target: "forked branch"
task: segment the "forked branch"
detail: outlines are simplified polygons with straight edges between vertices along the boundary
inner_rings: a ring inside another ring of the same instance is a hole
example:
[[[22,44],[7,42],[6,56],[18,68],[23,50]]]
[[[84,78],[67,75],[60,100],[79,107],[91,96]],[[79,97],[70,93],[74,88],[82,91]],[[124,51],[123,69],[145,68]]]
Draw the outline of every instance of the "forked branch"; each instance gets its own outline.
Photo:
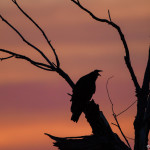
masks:
[[[1,49],[0,50],[1,51],[5,53],[12,55],[11,56],[3,58],[0,58],[2,62],[2,60],[4,60],[9,59],[14,57],[18,59],[23,59],[29,62],[35,66],[42,69],[49,71],[54,71],[52,67],[46,64],[34,61],[28,57],[27,57],[23,55],[18,54],[7,50]]]
[[[86,12],[95,20],[101,22],[108,23],[106,24],[110,25],[117,30],[120,36],[120,38],[122,42],[125,49],[126,56],[124,58],[129,71],[132,78],[134,84],[136,88],[136,90],[137,94],[140,89],[140,87],[134,72],[133,68],[132,68],[130,60],[130,56],[128,46],[123,33],[122,32],[119,26],[113,22],[112,21],[110,16],[110,12],[108,12],[110,21],[106,19],[102,19],[95,16],[92,12],[87,9],[82,5],[81,4],[79,1],[80,0],[75,1],[77,0],[70,0],[74,3],[79,7]]]
[[[16,0],[12,0],[13,2],[18,8],[31,22],[40,30],[48,44],[52,50],[54,54],[56,59],[57,67],[60,67],[60,63],[57,55],[55,50],[47,36],[41,27],[27,14],[19,5]]]
[[[17,33],[23,41],[24,42],[34,49],[40,53],[43,57],[51,66],[51,67],[55,68],[54,67],[52,63],[45,55],[42,51],[31,43],[25,39],[21,33],[12,25],[5,19],[0,15],[0,17],[2,20],[3,21]]]
[[[121,133],[126,142],[130,149],[131,149],[131,147],[125,135],[122,130],[118,121],[117,116],[114,110],[114,106],[112,100],[111,100],[108,88],[108,84],[110,79],[114,77],[113,76],[109,78],[108,79],[106,85],[106,89],[109,101],[110,101],[112,110],[113,116],[116,122],[116,124],[113,123],[113,125],[117,126]]]
[[[53,52],[55,56],[56,60],[56,64],[49,59],[48,58],[41,50],[25,39],[23,35],[11,24],[3,17],[2,16],[1,14],[0,17],[2,20],[3,21],[18,34],[23,41],[24,42],[31,47],[41,54],[44,59],[48,62],[48,65],[46,64],[41,63],[33,61],[33,60],[23,55],[17,54],[7,50],[1,49],[0,50],[1,51],[5,53],[7,53],[11,55],[11,56],[3,58],[1,58],[1,60],[5,60],[13,57],[21,59],[23,59],[30,62],[31,64],[35,65],[35,66],[48,71],[56,71],[60,76],[64,78],[71,87],[72,89],[74,86],[74,84],[70,77],[69,78],[68,74],[63,71],[60,67],[60,63],[57,55],[54,48],[51,43],[48,39],[45,33],[39,25],[24,11],[23,10],[18,4],[16,0],[12,0],[12,1],[25,16],[39,29],[42,33],[45,39],[49,45]]]
[[[15,57],[12,55],[7,57],[1,58],[0,59],[1,61]]]

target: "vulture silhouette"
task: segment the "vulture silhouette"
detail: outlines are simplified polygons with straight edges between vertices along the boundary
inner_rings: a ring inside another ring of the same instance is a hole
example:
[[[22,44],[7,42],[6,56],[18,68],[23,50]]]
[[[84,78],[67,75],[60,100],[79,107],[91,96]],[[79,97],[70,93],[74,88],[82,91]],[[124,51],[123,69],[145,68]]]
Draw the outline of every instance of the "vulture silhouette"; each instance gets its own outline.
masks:
[[[101,75],[98,73],[103,71],[101,70],[95,70],[90,73],[80,78],[75,85],[73,89],[73,92],[71,100],[72,102],[71,110],[72,114],[71,120],[75,121],[73,122],[78,122],[78,120],[81,114],[84,110],[86,106],[86,105],[91,99],[96,90],[96,85],[95,83],[97,78],[99,78],[97,77]]]

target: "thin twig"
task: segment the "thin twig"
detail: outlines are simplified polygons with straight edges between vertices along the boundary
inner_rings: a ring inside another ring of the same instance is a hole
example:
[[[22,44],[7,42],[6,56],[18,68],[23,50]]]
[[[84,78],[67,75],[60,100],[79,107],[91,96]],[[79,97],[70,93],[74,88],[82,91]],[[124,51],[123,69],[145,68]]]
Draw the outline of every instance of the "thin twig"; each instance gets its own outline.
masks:
[[[40,53],[47,62],[51,65],[54,70],[55,68],[52,63],[45,55],[42,51],[35,46],[25,39],[21,33],[14,27],[5,19],[0,15],[0,17],[2,20],[3,21],[17,33],[21,38],[24,42],[33,48]]]
[[[116,115],[117,117],[128,110],[130,108],[138,101],[136,99],[132,104],[127,107],[127,108]]]
[[[45,39],[52,50],[55,56],[57,64],[57,67],[61,66],[60,65],[59,58],[58,60],[58,55],[57,55],[55,50],[51,43],[51,40],[50,42],[46,34],[40,26],[26,13],[19,5],[16,1],[12,0],[13,2],[24,15],[38,28],[42,33]]]
[[[106,89],[108,97],[112,107],[113,116],[116,122],[116,124],[112,123],[114,125],[118,127],[121,133],[129,147],[131,150],[131,147],[125,135],[122,130],[118,121],[116,113],[115,113],[112,100],[111,100],[108,88],[108,84],[109,80],[113,78],[113,76],[109,78],[108,79],[106,85]]]
[[[118,127],[118,125],[114,123],[110,123],[113,125]]]
[[[6,58],[0,58],[1,60],[6,59],[8,59],[14,57],[19,59],[23,59],[27,61],[28,61],[35,66],[44,70],[51,71],[53,71],[53,69],[51,68],[52,67],[46,64],[34,61],[28,57],[27,57],[23,55],[18,54],[4,49],[0,49],[0,51],[4,52],[11,55],[12,56],[10,56]]]
[[[51,44],[49,40],[48,42],[50,45],[55,55],[57,63],[57,66],[46,57],[43,52],[36,47],[30,43],[22,36],[20,32],[9,23],[0,15],[0,18],[6,23],[20,36],[24,42],[39,52],[45,59],[50,65],[51,67],[51,71],[56,71],[60,76],[64,78],[71,87],[72,88],[74,87],[74,83],[66,72],[63,71],[59,66],[60,66],[58,58],[55,52],[55,50]],[[32,21],[34,20],[30,19],[34,24],[36,24],[37,27],[37,23],[36,23]],[[14,0],[12,1],[16,4],[17,3],[16,0]],[[45,36],[46,40],[48,40],[47,35],[46,37],[46,33]],[[43,30],[40,28],[39,29],[43,31],[40,32],[44,33]],[[41,68],[39,64],[38,66],[40,68]],[[38,64],[33,64],[36,65]]]
[[[13,57],[15,56],[13,55],[10,56],[2,58],[0,58],[1,61],[12,58]]]
[[[110,22],[111,22],[111,18],[109,8],[108,10],[108,14]]]
[[[115,114],[114,117],[114,118],[117,124],[120,131],[126,142],[130,149],[131,149],[131,147],[126,137],[121,128],[117,118]]]
[[[110,123],[113,125],[117,127],[118,127],[118,125],[114,123]],[[134,139],[126,136],[127,139],[134,140]]]

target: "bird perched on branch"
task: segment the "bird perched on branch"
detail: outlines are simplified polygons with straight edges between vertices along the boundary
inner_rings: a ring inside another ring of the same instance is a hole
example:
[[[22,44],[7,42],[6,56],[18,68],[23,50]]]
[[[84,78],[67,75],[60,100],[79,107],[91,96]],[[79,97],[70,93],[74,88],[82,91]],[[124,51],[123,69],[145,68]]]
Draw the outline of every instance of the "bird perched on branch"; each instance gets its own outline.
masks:
[[[86,106],[86,105],[91,99],[96,90],[96,84],[95,86],[96,78],[97,80],[98,76],[100,76],[99,72],[102,72],[102,70],[95,70],[90,73],[80,78],[77,82],[74,88],[73,87],[73,92],[71,100],[72,102],[71,110],[72,114],[71,120],[74,120],[72,121],[77,122],[81,114],[84,110]]]

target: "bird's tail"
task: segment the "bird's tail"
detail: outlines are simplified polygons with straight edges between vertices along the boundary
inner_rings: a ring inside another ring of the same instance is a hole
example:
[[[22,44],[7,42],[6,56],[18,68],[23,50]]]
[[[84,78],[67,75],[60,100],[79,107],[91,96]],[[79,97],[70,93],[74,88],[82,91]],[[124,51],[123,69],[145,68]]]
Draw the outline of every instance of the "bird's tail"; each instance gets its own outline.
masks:
[[[71,119],[72,120],[77,123],[82,112],[77,112],[79,113],[73,113]]]

